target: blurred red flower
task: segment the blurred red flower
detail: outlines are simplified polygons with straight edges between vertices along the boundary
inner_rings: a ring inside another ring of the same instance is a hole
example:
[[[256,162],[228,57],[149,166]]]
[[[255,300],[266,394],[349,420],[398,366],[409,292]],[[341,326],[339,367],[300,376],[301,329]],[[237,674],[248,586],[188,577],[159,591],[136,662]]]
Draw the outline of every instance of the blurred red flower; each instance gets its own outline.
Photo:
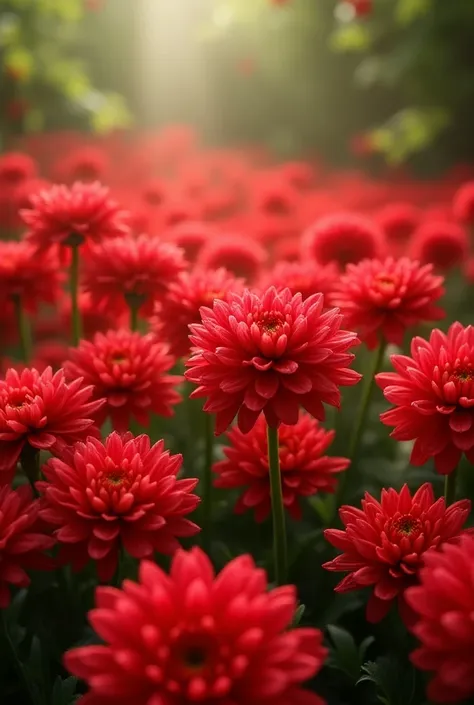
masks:
[[[335,588],[336,592],[347,592],[365,587],[374,587],[367,605],[366,615],[369,622],[378,622],[388,613],[393,603],[397,598],[401,617],[407,625],[413,621],[413,615],[405,599],[405,590],[417,582],[419,572],[428,551],[438,548],[444,543],[458,537],[469,514],[471,505],[469,500],[463,500],[446,507],[444,497],[435,501],[433,489],[429,483],[424,483],[412,497],[406,484],[399,493],[392,488],[382,490],[380,502],[366,492],[360,509],[345,505],[340,508],[339,513],[345,530],[329,529],[324,531],[325,538],[343,553],[322,566],[331,571],[344,571],[349,573]]]
[[[117,315],[127,310],[127,299],[138,303],[142,315],[151,315],[156,301],[162,299],[171,284],[186,265],[182,251],[173,244],[165,242],[158,238],[142,235],[138,237],[130,236],[106,240],[90,248],[84,263],[84,289],[89,291],[93,302],[100,311],[114,311]]]
[[[97,431],[93,420],[103,401],[91,401],[92,387],[84,386],[80,378],[68,384],[65,379],[63,369],[53,374],[50,367],[40,373],[34,368],[27,368],[19,372],[11,368],[6,371],[5,378],[0,380],[0,477],[5,482],[9,482],[15,470],[16,464],[25,445],[40,450],[47,450],[53,453],[59,452],[65,445],[69,445]]]
[[[334,263],[322,265],[314,261],[298,262],[283,262],[277,263],[273,269],[263,274],[258,283],[260,289],[266,290],[272,285],[280,291],[288,287],[293,295],[301,292],[303,300],[316,293],[322,293],[327,301],[329,296],[333,292],[338,275],[338,270]]]
[[[238,426],[243,433],[251,431],[262,411],[270,427],[277,427],[280,423],[297,424],[300,406],[320,420],[324,420],[325,412],[322,402],[339,407],[340,399],[339,386],[354,385],[360,380],[360,374],[348,368],[355,356],[347,351],[358,342],[356,334],[341,329],[342,317],[335,308],[323,313],[324,300],[322,294],[311,296],[303,302],[300,294],[293,296],[288,288],[279,293],[273,286],[260,296],[247,290],[241,295],[230,293],[228,302],[215,300],[213,308],[201,308],[202,323],[191,326],[191,341],[196,350],[188,362],[186,378],[199,385],[191,397],[208,397],[203,410],[216,414],[216,435],[224,432],[238,413]]]
[[[380,340],[397,345],[402,345],[406,330],[424,322],[439,320],[445,316],[445,310],[435,305],[439,298],[445,293],[443,277],[434,275],[432,265],[421,266],[419,262],[405,258],[395,259],[390,257],[384,260],[364,260],[355,265],[348,264],[345,272],[338,281],[331,299],[332,304],[340,309],[344,317],[344,325],[358,332],[362,340],[366,342],[369,348],[375,348]]]
[[[422,644],[410,656],[417,668],[433,672],[433,677],[427,689],[427,697],[435,703],[456,703],[474,697],[474,623],[472,617],[474,613],[474,583],[473,576],[474,554],[474,537],[465,535],[455,544],[445,544],[440,552],[430,552],[425,557],[424,565],[419,574],[420,585],[410,588],[406,594],[406,600],[418,618],[412,629]]]
[[[53,560],[43,553],[55,544],[55,539],[45,533],[38,523],[39,501],[33,500],[31,487],[24,485],[15,491],[7,486],[0,488],[0,609],[6,608],[10,601],[9,585],[25,588],[29,585],[30,579],[26,571],[31,569],[36,570],[47,570],[53,568]]]
[[[320,219],[303,234],[302,243],[302,259],[311,258],[323,264],[337,262],[342,269],[349,263],[355,263],[365,258],[379,257],[384,248],[383,233],[373,221],[360,215],[352,213],[336,213]]]
[[[71,563],[74,570],[80,570],[91,560],[95,561],[100,581],[110,581],[117,567],[120,546],[134,558],[153,557],[154,553],[171,554],[180,546],[177,537],[191,536],[200,531],[198,527],[186,517],[196,508],[200,499],[192,493],[199,480],[193,479],[176,479],[182,463],[181,455],[170,456],[162,440],[152,446],[149,436],[143,435],[134,438],[129,432],[121,436],[115,432],[102,441],[89,437],[86,441],[64,450],[60,458],[50,459],[42,469],[45,480],[36,484],[43,498],[40,518],[57,528],[55,534],[60,547],[60,561]]]
[[[461,266],[467,259],[469,246],[467,236],[463,228],[455,223],[431,220],[424,223],[415,231],[412,241],[411,251],[412,257],[424,263],[432,263],[437,270],[447,271],[457,266]]]
[[[284,506],[293,519],[301,520],[302,514],[299,498],[311,496],[319,492],[334,493],[337,482],[336,474],[349,468],[350,460],[340,457],[329,457],[324,455],[334,438],[335,432],[326,430],[319,426],[318,421],[306,414],[301,414],[297,424],[291,426],[281,425],[279,431],[279,453]],[[248,434],[244,434],[237,428],[232,428],[227,434],[231,446],[223,447],[226,459],[216,463],[213,468],[218,477],[214,483],[216,487],[224,489],[245,488],[235,507],[236,513],[242,513],[248,510],[254,510],[256,522],[260,522],[266,519],[271,511],[270,479],[269,474],[267,436],[267,428],[264,420],[261,416]]]
[[[188,552],[180,551],[175,555],[169,577],[156,565],[148,561],[141,562],[138,583],[125,580],[122,590],[103,587],[96,590],[96,607],[89,615],[90,623],[105,644],[75,648],[65,655],[65,665],[68,670],[88,683],[90,690],[82,699],[83,705],[144,705],[210,702],[235,705],[324,705],[324,701],[315,694],[302,688],[302,684],[313,677],[323,665],[327,652],[322,643],[322,632],[312,628],[290,628],[298,604],[294,586],[281,587],[268,591],[266,572],[256,567],[249,554],[232,560],[216,578],[211,562],[199,548]]]
[[[464,183],[455,194],[453,202],[453,212],[455,217],[459,222],[470,226],[474,225],[474,181],[469,181],[471,182]]]
[[[61,293],[61,284],[64,278],[59,266],[59,262],[55,254],[50,251],[38,253],[32,244],[27,242],[11,241],[0,241],[0,301],[19,299],[23,307],[30,313],[36,313],[40,305],[45,303],[54,304],[59,300]]]
[[[156,315],[153,319],[154,330],[159,337],[169,343],[172,354],[176,357],[184,357],[189,355],[191,344],[189,338],[190,332],[189,325],[201,322],[200,309],[204,306],[211,306],[216,299],[227,300],[229,292],[241,292],[244,287],[244,281],[235,277],[225,269],[211,270],[203,270],[198,267],[189,272],[182,273],[176,281],[171,284],[164,301],[156,307]]]
[[[7,188],[17,187],[23,182],[36,177],[37,171],[37,167],[35,162],[29,155],[19,152],[8,152],[0,156],[0,183],[2,189]]]
[[[168,352],[168,346],[156,340],[152,334],[143,335],[125,330],[111,330],[104,334],[100,333],[96,334],[91,342],[82,340],[77,348],[70,349],[69,358],[64,364],[66,379],[71,380],[82,377],[85,384],[92,385],[94,389],[93,399],[105,399],[105,404],[99,408],[95,416],[98,426],[102,426],[106,419],[110,417],[113,429],[124,433],[129,429],[131,419],[135,419],[143,426],[148,427],[150,423],[150,414],[167,417],[173,414],[173,406],[180,402],[181,398],[175,388],[183,378],[179,376],[165,374],[173,367],[175,360]]]
[[[464,451],[470,462],[474,462],[474,326],[464,327],[457,321],[450,326],[447,335],[438,329],[433,330],[428,341],[416,336],[411,342],[411,357],[400,355],[391,355],[391,361],[396,371],[377,375],[376,380],[387,400],[396,406],[380,415],[384,424],[394,427],[391,436],[400,441],[416,440],[409,460],[414,466],[421,466],[433,456],[437,472],[448,475],[456,468]]]
[[[224,268],[231,272],[237,277],[242,277],[251,282],[256,279],[267,259],[267,252],[258,242],[242,235],[221,235],[221,236],[209,239],[200,252],[198,259],[198,265],[204,269],[215,269]]]

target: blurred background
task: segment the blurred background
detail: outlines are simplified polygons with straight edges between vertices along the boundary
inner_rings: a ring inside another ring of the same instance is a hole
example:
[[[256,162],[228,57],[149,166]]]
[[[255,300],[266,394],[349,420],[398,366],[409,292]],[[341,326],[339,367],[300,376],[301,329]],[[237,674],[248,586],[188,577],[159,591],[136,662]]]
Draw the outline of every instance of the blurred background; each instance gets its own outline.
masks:
[[[314,155],[334,165],[357,165],[371,172],[408,167],[421,176],[435,174],[473,159],[474,77],[474,0],[0,0],[0,65],[1,143],[4,151],[22,136],[67,129],[105,133],[125,129],[142,130],[172,123],[192,125],[208,146],[258,145],[268,149],[280,159]]]

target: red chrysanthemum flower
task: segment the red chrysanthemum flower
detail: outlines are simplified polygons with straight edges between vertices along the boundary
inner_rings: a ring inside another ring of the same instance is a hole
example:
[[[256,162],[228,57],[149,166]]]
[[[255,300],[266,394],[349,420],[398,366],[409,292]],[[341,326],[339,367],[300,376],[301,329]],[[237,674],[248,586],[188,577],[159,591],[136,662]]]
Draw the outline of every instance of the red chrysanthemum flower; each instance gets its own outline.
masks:
[[[455,217],[459,222],[470,226],[474,225],[474,181],[463,184],[455,194],[453,202],[453,212]]]
[[[209,224],[202,222],[185,221],[167,230],[163,233],[163,239],[171,242],[183,250],[186,258],[189,262],[194,262],[198,257],[200,252],[203,247],[211,237],[217,236],[214,229]]]
[[[300,293],[293,297],[289,289],[279,292],[273,287],[260,296],[247,290],[242,295],[230,294],[228,302],[215,301],[213,308],[201,308],[202,323],[191,326],[192,334],[190,340],[197,349],[188,362],[187,378],[199,385],[191,397],[208,397],[203,410],[216,414],[216,435],[224,432],[238,413],[238,426],[243,433],[251,431],[262,411],[270,427],[276,427],[282,422],[293,426],[298,421],[300,405],[319,420],[324,420],[324,403],[339,407],[340,399],[339,385],[355,385],[361,377],[358,373],[348,368],[355,356],[347,351],[358,342],[356,334],[340,329],[342,317],[335,308],[323,313],[324,300],[321,294],[312,296],[303,301]]]
[[[96,609],[89,613],[90,623],[103,641],[103,645],[80,647],[68,652],[65,657],[65,668],[88,683],[90,690],[82,699],[83,705],[189,705],[196,702],[226,705],[325,705],[321,697],[302,688],[303,683],[313,677],[323,665],[327,652],[322,643],[322,632],[311,628],[290,628],[298,604],[294,586],[280,587],[269,591],[265,571],[256,567],[252,558],[248,555],[232,560],[216,578],[211,562],[200,549],[194,548],[188,553],[180,550],[174,558],[169,577],[154,563],[143,561],[140,566],[138,583],[125,581],[122,589],[103,587],[96,590]]]
[[[299,520],[302,515],[299,498],[314,495],[319,492],[334,493],[337,482],[335,475],[349,467],[350,460],[340,457],[329,457],[324,455],[334,438],[335,432],[322,429],[317,420],[303,413],[296,424],[291,426],[281,425],[279,431],[279,453],[284,506],[293,518]],[[261,522],[267,518],[271,510],[271,503],[266,422],[261,416],[249,434],[244,434],[237,428],[232,428],[227,435],[231,446],[223,448],[226,459],[216,463],[213,469],[219,476],[214,483],[216,487],[224,489],[246,488],[235,507],[236,513],[242,513],[253,508],[256,521]]]
[[[186,266],[182,251],[171,243],[164,242],[159,238],[143,235],[138,237],[129,236],[105,241],[92,247],[85,262],[84,275],[84,286],[90,293],[99,310],[112,310],[119,314],[127,309],[127,298],[140,304],[140,311],[144,316],[152,314],[155,303],[165,295],[169,286]]]
[[[19,299],[27,311],[33,314],[37,312],[38,306],[44,303],[55,304],[61,295],[61,283],[63,279],[63,275],[59,267],[59,262],[54,253],[50,251],[38,253],[32,245],[26,242],[12,241],[0,242],[0,301]]]
[[[171,554],[180,546],[177,537],[193,536],[200,529],[186,517],[198,506],[199,498],[192,493],[199,480],[193,479],[176,479],[182,463],[182,455],[171,456],[161,441],[152,446],[149,436],[143,435],[134,438],[129,432],[121,436],[115,432],[102,441],[89,437],[86,441],[64,451],[60,458],[52,458],[42,469],[45,480],[36,484],[44,500],[39,517],[57,528],[55,534],[60,545],[60,561],[71,563],[74,570],[80,570],[91,560],[95,561],[100,580],[109,581],[117,568],[120,547],[135,558],[153,557],[154,553]]]
[[[17,187],[23,182],[36,176],[37,170],[34,160],[26,154],[14,152],[8,152],[0,156],[0,183],[3,188],[10,188]]]
[[[0,472],[6,474],[5,481],[9,481],[22,451],[26,445],[38,450],[47,450],[53,453],[57,452],[64,446],[76,442],[97,431],[93,418],[104,401],[90,401],[93,387],[83,386],[82,379],[77,379],[67,385],[63,370],[58,371],[54,375],[50,367],[40,374],[36,369],[25,369],[19,372],[14,369],[8,369],[4,379],[0,379]]]
[[[0,609],[6,608],[10,601],[9,585],[25,588],[31,582],[26,570],[46,570],[53,567],[52,559],[45,555],[44,551],[52,547],[55,543],[55,539],[45,533],[38,525],[38,514],[41,503],[33,500],[30,485],[21,487],[15,491],[7,486],[0,488]]]
[[[254,281],[260,273],[267,259],[267,254],[264,248],[257,242],[247,237],[238,235],[224,235],[209,240],[202,249],[198,259],[198,265],[204,269],[214,269],[225,268],[236,276],[244,278],[250,282]]]
[[[122,236],[128,232],[128,216],[110,196],[108,189],[98,183],[85,184],[78,182],[69,187],[62,185],[56,185],[31,197],[32,207],[21,211],[20,215],[29,230],[27,237],[32,244],[41,249],[47,248],[54,244],[79,244],[83,241],[96,241],[106,238]]]
[[[125,330],[110,330],[105,334],[99,333],[95,335],[92,341],[81,341],[78,348],[70,349],[69,358],[64,364],[65,377],[71,381],[81,376],[85,384],[90,384],[94,387],[93,399],[105,399],[105,403],[98,411],[95,417],[98,425],[102,425],[106,418],[110,418],[114,429],[124,433],[130,426],[131,419],[136,419],[141,425],[148,427],[151,413],[167,417],[173,414],[173,406],[180,402],[181,398],[174,387],[182,380],[181,376],[166,375],[176,361],[168,352],[168,347],[162,343],[158,342],[152,334],[143,335]]]
[[[427,695],[430,701],[442,703],[458,703],[474,696],[474,557],[474,537],[465,535],[457,543],[444,545],[440,552],[426,554],[425,563],[419,574],[420,585],[407,590],[406,600],[418,618],[412,630],[422,644],[411,654],[411,660],[417,668],[433,672],[434,676],[428,686]]]
[[[355,263],[365,258],[374,258],[380,255],[384,244],[382,232],[374,222],[360,215],[351,213],[341,213],[327,216],[319,220],[304,233],[302,240],[302,259],[311,258],[323,264],[334,262],[338,263],[340,267],[344,267],[349,263]]]
[[[223,268],[216,270],[202,270],[197,268],[190,272],[185,272],[180,275],[177,281],[171,284],[164,300],[157,308],[153,322],[156,333],[170,344],[171,353],[176,357],[183,357],[189,354],[191,344],[189,338],[191,324],[201,322],[200,309],[204,306],[209,306],[217,299],[227,299],[229,293],[242,291],[244,287],[244,281],[235,277]]]
[[[468,256],[469,245],[467,236],[463,228],[455,223],[439,221],[428,221],[420,226],[414,234],[412,244],[412,256],[424,263],[432,263],[439,271],[447,271],[464,263]]]
[[[105,150],[99,147],[90,145],[82,145],[82,146],[68,153],[66,157],[60,161],[55,170],[57,179],[62,181],[71,182],[95,182],[103,180],[109,167],[109,161]]]
[[[335,588],[336,592],[347,592],[365,587],[374,587],[367,605],[366,615],[369,622],[378,622],[386,615],[397,597],[401,616],[407,624],[411,623],[413,616],[405,600],[405,590],[417,582],[419,570],[422,566],[426,553],[459,536],[470,510],[470,500],[463,500],[446,507],[444,497],[435,501],[433,487],[426,482],[412,497],[406,484],[399,493],[392,488],[382,490],[380,502],[366,492],[360,509],[349,506],[340,507],[339,513],[345,529],[325,529],[325,538],[343,553],[322,566],[328,570],[350,572]]]
[[[332,305],[339,307],[344,317],[344,325],[360,334],[361,339],[366,342],[369,348],[376,347],[380,339],[391,344],[402,345],[405,332],[409,328],[423,322],[439,320],[445,316],[445,311],[434,304],[445,292],[443,287],[444,277],[434,275],[432,265],[420,266],[419,262],[405,258],[395,259],[390,257],[384,260],[364,260],[356,265],[348,265],[344,274],[340,277],[331,300]]]
[[[277,263],[273,269],[262,276],[259,282],[259,287],[264,290],[274,285],[280,291],[288,287],[293,295],[301,292],[303,300],[316,293],[322,293],[326,298],[333,292],[336,281],[339,275],[337,267],[333,263],[326,265],[322,265],[314,261],[300,262],[287,262],[283,261]]]
[[[392,355],[391,360],[396,372],[379,374],[376,378],[377,383],[382,389],[387,400],[396,406],[380,415],[384,424],[395,427],[390,436],[400,441],[415,440],[410,460],[413,465],[421,466],[433,456],[437,472],[448,475],[456,468],[464,451],[470,462],[474,462],[474,326],[464,327],[456,321],[446,334],[436,329],[431,333],[429,342],[419,337],[413,339],[411,345],[411,357],[400,355]]]
[[[391,247],[399,248],[405,246],[420,223],[421,217],[421,213],[419,209],[410,203],[395,202],[388,204],[376,213],[375,219],[384,232],[388,242]]]

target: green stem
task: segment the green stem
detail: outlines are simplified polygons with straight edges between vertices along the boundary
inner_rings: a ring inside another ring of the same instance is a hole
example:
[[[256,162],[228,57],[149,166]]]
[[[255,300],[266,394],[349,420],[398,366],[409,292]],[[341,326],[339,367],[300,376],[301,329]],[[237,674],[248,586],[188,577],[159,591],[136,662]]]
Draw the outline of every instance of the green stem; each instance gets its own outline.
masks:
[[[71,247],[70,283],[71,306],[72,328],[72,340],[73,346],[77,347],[82,336],[82,324],[79,303],[79,265],[80,253],[78,244],[73,244]]]
[[[212,524],[212,510],[213,494],[212,471],[214,451],[214,419],[212,415],[208,413],[204,413],[205,453],[202,480],[202,544],[205,552],[209,553],[211,546]]]
[[[386,343],[382,341],[375,352],[373,358],[373,363],[369,372],[369,377],[364,387],[355,425],[351,438],[349,448],[349,457],[351,460],[351,466],[354,467],[357,460],[361,442],[366,423],[371,401],[373,391],[375,383],[375,376],[380,370],[383,363],[386,347]]]
[[[20,462],[22,469],[32,488],[35,497],[39,496],[35,483],[40,479],[40,451],[27,444],[25,444],[20,457]]]
[[[20,659],[14,644],[9,633],[5,615],[5,611],[0,610],[1,614],[1,621],[3,629],[4,639],[10,653],[11,659],[16,672],[19,678],[22,682],[25,690],[28,694],[30,702],[34,705],[39,704],[39,697],[35,690],[34,684],[31,682],[26,669]]]
[[[455,500],[456,490],[456,486],[458,470],[456,467],[451,474],[445,476],[445,490],[444,488],[445,505],[448,506],[452,504]]]
[[[138,306],[131,304],[129,305],[130,309],[130,330],[135,333],[138,329],[139,316],[138,315]]]
[[[285,523],[285,516],[280,469],[278,429],[267,426],[268,456],[273,522],[273,539],[274,547],[275,579],[278,585],[285,584],[287,576],[287,541]]]
[[[13,301],[17,325],[20,341],[22,355],[22,359],[27,365],[31,358],[32,348],[31,329],[21,299],[20,295],[13,295]]]

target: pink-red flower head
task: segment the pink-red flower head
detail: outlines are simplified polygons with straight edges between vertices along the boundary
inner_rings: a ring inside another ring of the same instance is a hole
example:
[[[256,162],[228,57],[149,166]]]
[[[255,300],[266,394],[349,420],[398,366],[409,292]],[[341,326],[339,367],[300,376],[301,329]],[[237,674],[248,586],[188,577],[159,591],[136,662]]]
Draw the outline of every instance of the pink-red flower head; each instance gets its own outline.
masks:
[[[213,301],[217,299],[227,299],[230,292],[241,292],[244,287],[244,281],[235,277],[229,272],[223,268],[216,270],[203,270],[196,268],[189,272],[182,273],[177,280],[170,285],[168,292],[163,302],[157,306],[156,315],[154,319],[154,329],[161,338],[169,343],[171,352],[176,357],[183,357],[189,354],[191,344],[189,338],[190,332],[189,325],[201,322],[200,309],[204,306],[212,306]]]
[[[391,355],[391,361],[396,372],[379,374],[376,378],[377,383],[382,389],[386,398],[395,407],[381,414],[381,421],[388,426],[394,426],[391,436],[400,441],[415,440],[410,460],[413,465],[421,466],[433,456],[437,472],[448,475],[456,468],[464,451],[470,462],[474,462],[474,330],[472,326],[464,327],[457,321],[449,329],[447,334],[436,329],[432,331],[429,342],[417,336],[411,342],[411,357],[400,355]]]
[[[186,259],[190,262],[194,262],[197,258],[201,250],[211,237],[217,236],[213,227],[204,222],[185,221],[166,230],[163,234],[163,239],[171,242],[184,251]]]
[[[348,350],[358,342],[356,334],[341,329],[342,317],[335,308],[323,313],[323,297],[320,293],[303,301],[300,293],[293,296],[288,288],[279,293],[273,286],[261,296],[247,290],[241,295],[231,293],[228,301],[215,301],[212,308],[201,308],[202,323],[191,326],[191,341],[196,350],[188,362],[187,378],[198,385],[191,397],[208,397],[204,407],[205,411],[216,414],[216,435],[224,432],[238,413],[238,426],[243,433],[251,431],[262,411],[270,427],[276,427],[281,423],[292,425],[297,424],[300,406],[320,420],[324,420],[323,402],[337,407],[340,402],[339,386],[356,384],[361,376],[349,367],[354,357]]]
[[[362,340],[366,342],[369,348],[373,348],[381,341],[401,346],[406,330],[424,322],[439,320],[445,316],[445,311],[435,304],[444,293],[444,277],[433,275],[433,265],[421,266],[419,262],[405,258],[395,259],[390,257],[384,260],[363,260],[355,265],[349,264],[337,284],[330,303],[339,308],[344,316],[344,324],[350,329],[358,332]]]
[[[127,299],[139,304],[142,315],[151,315],[156,302],[164,297],[169,286],[186,266],[182,251],[174,245],[163,241],[158,238],[142,235],[138,237],[129,236],[104,241],[92,247],[85,262],[84,275],[84,286],[99,309],[113,311],[119,314],[127,309]]]
[[[9,482],[25,444],[36,450],[47,450],[53,453],[60,451],[62,447],[83,439],[88,435],[97,431],[93,420],[103,401],[91,401],[92,387],[84,386],[80,378],[68,384],[65,379],[63,369],[53,374],[50,367],[40,374],[37,370],[28,368],[19,372],[14,369],[8,369],[4,379],[0,379],[0,476]]]
[[[294,519],[301,519],[302,513],[300,503],[300,498],[314,495],[319,492],[334,493],[337,483],[336,474],[347,469],[350,463],[347,458],[326,456],[325,453],[334,439],[335,432],[322,429],[317,420],[303,413],[296,424],[291,426],[281,425],[279,431],[279,453],[284,507]],[[244,434],[236,427],[232,428],[227,435],[231,445],[223,449],[226,459],[215,463],[213,470],[218,476],[214,483],[216,487],[224,489],[243,489],[235,509],[236,513],[254,510],[256,521],[260,522],[267,518],[271,511],[270,481],[268,459],[267,429],[265,421],[261,416],[249,434]]]
[[[67,245],[81,244],[81,242],[99,241],[105,238],[124,236],[128,231],[128,216],[110,196],[108,189],[97,182],[88,184],[78,182],[69,187],[62,185],[54,185],[49,189],[31,196],[31,208],[22,210],[20,214],[28,229],[28,240],[40,250],[55,244]]]
[[[38,523],[39,501],[33,501],[31,487],[23,486],[15,491],[8,486],[0,487],[0,609],[6,608],[10,601],[9,585],[24,588],[31,582],[26,570],[46,570],[52,567],[52,560],[43,553],[55,544],[55,539],[45,533]]]
[[[458,537],[470,512],[470,502],[464,499],[446,508],[444,498],[435,501],[433,487],[426,482],[412,497],[406,484],[399,493],[392,488],[382,490],[380,503],[366,491],[361,509],[345,505],[338,510],[345,529],[327,529],[324,534],[327,540],[343,553],[322,566],[331,571],[349,572],[335,588],[336,592],[347,592],[365,587],[373,588],[366,610],[368,622],[378,622],[386,615],[397,598],[401,615],[407,624],[411,623],[413,616],[405,601],[405,590],[416,583],[427,552],[439,548],[444,543]]]
[[[418,228],[414,235],[412,243],[412,256],[424,263],[432,263],[437,270],[446,271],[463,264],[467,260],[469,247],[467,235],[462,227],[453,222],[437,221],[427,221]]]
[[[82,700],[85,705],[188,705],[195,703],[223,705],[324,705],[323,700],[302,686],[322,668],[327,653],[319,629],[290,627],[297,607],[296,589],[290,585],[268,591],[266,574],[246,555],[233,560],[216,577],[210,561],[200,549],[195,548],[190,552],[179,551],[173,560],[169,577],[151,561],[143,561],[140,566],[138,583],[126,580],[122,589],[103,587],[96,590],[96,608],[89,613],[89,621],[104,644],[76,648],[66,654],[65,665],[69,671],[88,683],[90,690]]]
[[[55,535],[61,547],[61,561],[71,563],[75,570],[80,570],[91,560],[95,561],[99,577],[103,581],[109,581],[115,573],[120,547],[135,558],[153,557],[154,553],[171,554],[179,547],[178,537],[192,536],[200,529],[186,517],[198,506],[199,498],[193,493],[198,481],[194,479],[177,479],[183,457],[164,451],[164,441],[152,445],[148,436],[142,435],[135,438],[129,433],[121,436],[115,432],[102,441],[89,437],[86,441],[64,451],[60,458],[52,458],[43,468],[44,481],[38,482],[37,486],[43,497],[41,518],[55,527]]]
[[[33,159],[27,155],[19,152],[8,152],[0,156],[0,183],[2,190],[15,188],[27,180],[35,177],[37,172],[37,168]]]
[[[256,241],[241,235],[225,235],[209,239],[202,249],[198,259],[198,265],[204,269],[214,269],[225,268],[236,276],[244,278],[250,282],[255,281],[267,260],[267,254],[264,248]]]
[[[374,219],[382,229],[390,246],[399,249],[407,243],[420,223],[421,217],[421,211],[415,206],[409,203],[399,202],[388,204],[378,211]]]
[[[302,257],[314,259],[322,264],[337,263],[342,269],[349,263],[355,263],[365,258],[379,257],[384,248],[384,241],[382,232],[374,222],[360,215],[352,213],[339,213],[330,215],[320,219],[304,233],[302,240]]]
[[[61,293],[61,284],[63,277],[56,254],[51,251],[37,252],[33,245],[24,241],[0,241],[0,301],[19,299],[21,303],[30,313],[34,313],[38,310],[38,306],[45,303],[53,304],[57,302]]]
[[[83,340],[76,349],[70,349],[69,358],[64,364],[65,378],[72,380],[82,376],[84,384],[93,385],[93,399],[105,399],[105,404],[98,410],[95,418],[99,427],[110,417],[114,429],[123,433],[129,429],[131,419],[136,419],[143,427],[148,427],[150,420],[150,414],[167,417],[173,415],[173,408],[181,399],[175,388],[183,378],[167,374],[175,362],[174,358],[168,354],[168,347],[157,341],[153,334],[143,335],[125,330],[111,330],[104,334],[100,333],[96,334],[91,342]]]
[[[453,212],[457,221],[463,224],[470,226],[474,225],[474,181],[469,181],[471,182],[464,183],[455,194],[453,202]]]
[[[274,286],[279,290],[289,288],[293,295],[301,293],[304,301],[310,296],[317,293],[322,293],[326,299],[333,292],[338,276],[338,270],[334,263],[322,265],[315,261],[297,262],[288,262],[282,261],[277,263],[273,269],[262,276],[259,282],[259,288],[266,290],[269,286]]]
[[[416,668],[432,672],[433,676],[428,686],[427,693],[429,700],[438,703],[458,703],[474,697],[474,577],[473,573],[474,559],[474,536],[464,535],[457,543],[444,545],[441,551],[427,554],[419,575],[420,585],[410,588],[406,595],[407,602],[418,618],[412,630],[422,644],[410,656]]]

